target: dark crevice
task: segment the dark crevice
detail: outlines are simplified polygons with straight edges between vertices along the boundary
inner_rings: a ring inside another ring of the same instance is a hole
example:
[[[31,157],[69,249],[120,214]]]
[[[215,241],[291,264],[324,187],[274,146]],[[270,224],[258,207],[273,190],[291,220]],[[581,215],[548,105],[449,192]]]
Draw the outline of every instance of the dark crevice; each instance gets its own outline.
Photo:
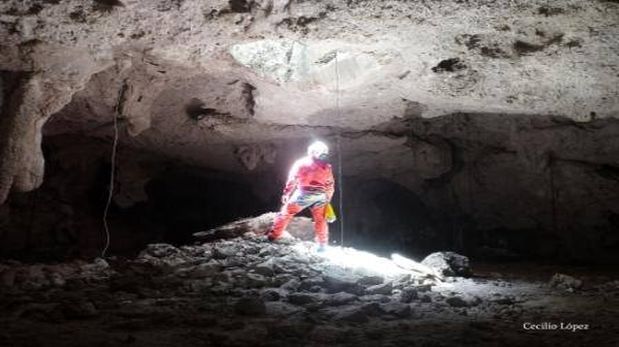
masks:
[[[251,8],[251,1],[245,0],[230,0],[229,2],[228,0],[230,10],[233,12],[238,13],[243,13],[250,12]]]
[[[225,117],[230,116],[230,113],[226,113],[217,111],[216,109],[207,107],[204,102],[196,98],[192,98],[185,108],[185,111],[188,117],[195,121],[199,121],[207,117],[214,117],[221,116]]]
[[[243,85],[242,94],[244,96],[245,100],[245,105],[246,109],[249,114],[252,118],[255,114],[255,104],[256,104],[254,96],[254,92],[257,88],[248,83],[244,83]]]
[[[110,12],[116,7],[124,7],[125,5],[119,0],[94,0],[95,6],[94,4],[94,9],[103,12]]]
[[[436,73],[447,72],[453,72],[465,69],[467,67],[465,63],[459,58],[449,58],[451,59],[446,59],[439,62],[439,64],[433,67],[432,71]]]

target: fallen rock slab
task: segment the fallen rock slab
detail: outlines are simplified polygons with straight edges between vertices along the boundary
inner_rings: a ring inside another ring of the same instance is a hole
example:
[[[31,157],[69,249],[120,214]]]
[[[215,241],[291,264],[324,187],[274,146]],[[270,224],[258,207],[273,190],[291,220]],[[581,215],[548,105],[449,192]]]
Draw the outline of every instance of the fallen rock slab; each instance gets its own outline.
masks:
[[[221,239],[228,239],[240,237],[247,233],[258,235],[264,235],[269,232],[272,227],[274,219],[278,213],[270,212],[256,217],[243,219],[212,229],[195,233],[192,235],[197,239],[203,241],[211,241]],[[306,217],[295,217],[288,226],[287,230],[290,235],[301,240],[310,241],[314,236],[312,220]]]

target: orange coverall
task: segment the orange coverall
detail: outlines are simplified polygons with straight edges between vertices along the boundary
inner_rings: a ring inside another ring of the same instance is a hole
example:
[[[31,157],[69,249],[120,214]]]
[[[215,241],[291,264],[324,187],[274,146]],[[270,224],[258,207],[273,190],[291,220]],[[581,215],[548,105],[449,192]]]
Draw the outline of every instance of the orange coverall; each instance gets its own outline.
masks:
[[[325,215],[325,210],[326,206],[330,201],[334,192],[334,181],[331,164],[308,156],[296,161],[289,172],[288,179],[284,189],[282,199],[283,205],[274,222],[273,228],[269,234],[269,240],[275,240],[281,237],[285,229],[294,216],[305,208],[310,207],[314,223],[315,235],[316,242],[320,245],[326,245],[328,242],[328,227]]]

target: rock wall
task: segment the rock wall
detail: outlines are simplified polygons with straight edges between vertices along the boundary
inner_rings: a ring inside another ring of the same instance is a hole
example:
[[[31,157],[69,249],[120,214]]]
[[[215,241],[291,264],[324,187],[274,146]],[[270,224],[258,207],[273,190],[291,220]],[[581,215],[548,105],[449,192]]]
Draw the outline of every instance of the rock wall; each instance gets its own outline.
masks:
[[[105,62],[83,54],[79,49],[66,49],[35,40],[31,40],[13,49],[2,46],[3,60],[0,66],[3,89],[2,117],[0,121],[0,183],[0,202],[4,202],[11,191],[23,192],[35,189],[41,185],[44,173],[44,160],[41,148],[43,126],[52,114],[56,113],[68,103],[75,92],[83,88],[91,74],[110,62]]]
[[[173,160],[121,146],[117,155],[113,197],[108,218],[111,235],[111,251],[116,254],[134,254],[148,242],[161,241],[176,244],[192,243],[192,233],[221,225],[240,216],[251,216],[265,212],[274,196],[262,196],[252,190],[251,177],[183,165]],[[47,158],[48,168],[42,187],[32,192],[12,194],[0,210],[0,257],[30,260],[56,260],[78,257],[91,257],[99,255],[105,242],[105,237],[102,218],[109,188],[111,146],[107,142],[81,136],[46,136],[43,148]]]
[[[451,249],[480,257],[525,257],[604,262],[614,262],[618,244],[616,199],[618,195],[616,131],[619,124],[613,121],[600,121],[584,124],[558,118],[494,115],[460,115],[427,120],[416,118],[384,124],[372,131],[344,132],[338,138],[328,135],[334,151],[332,159],[337,176],[340,166],[337,156],[342,155],[343,180],[337,180],[343,194],[345,243],[385,253],[401,250],[420,257],[437,249]],[[302,139],[291,142],[273,140],[270,133],[258,127],[243,135],[270,141],[242,147],[211,145],[207,158],[225,158],[202,163],[136,149],[126,128],[122,131],[111,219],[116,251],[128,252],[145,242],[164,240],[178,244],[190,241],[191,233],[244,217],[278,209],[280,192],[290,163],[305,150],[304,129],[295,129]],[[91,254],[100,248],[102,233],[100,216],[107,193],[111,144],[108,139],[63,134],[46,137],[50,173],[41,191],[14,196],[4,208],[4,254],[45,245],[57,245],[59,253],[66,254],[65,239],[82,240],[72,244],[73,252]],[[331,225],[331,240],[337,243],[341,241],[340,223]],[[256,153],[250,167],[239,147]],[[68,225],[75,224],[67,236],[53,236]],[[240,134],[228,141],[246,143]],[[339,211],[339,191],[333,202]]]

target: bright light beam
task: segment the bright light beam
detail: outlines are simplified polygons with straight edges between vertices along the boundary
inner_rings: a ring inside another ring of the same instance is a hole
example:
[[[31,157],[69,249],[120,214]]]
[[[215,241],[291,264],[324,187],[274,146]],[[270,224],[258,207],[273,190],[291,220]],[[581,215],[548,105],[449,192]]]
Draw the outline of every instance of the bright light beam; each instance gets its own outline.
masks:
[[[348,248],[328,246],[325,252],[318,255],[326,260],[327,265],[334,266],[356,273],[363,275],[379,275],[387,277],[395,277],[407,274],[411,274],[411,270],[398,266],[395,262],[388,258],[380,257],[369,252],[357,250],[353,248]],[[305,253],[312,252],[300,244],[294,246],[297,252]]]
[[[426,275],[430,275],[442,280],[443,278],[435,271],[431,268],[422,264],[395,253],[391,255],[392,262],[398,266],[402,268],[410,271],[414,271]]]

